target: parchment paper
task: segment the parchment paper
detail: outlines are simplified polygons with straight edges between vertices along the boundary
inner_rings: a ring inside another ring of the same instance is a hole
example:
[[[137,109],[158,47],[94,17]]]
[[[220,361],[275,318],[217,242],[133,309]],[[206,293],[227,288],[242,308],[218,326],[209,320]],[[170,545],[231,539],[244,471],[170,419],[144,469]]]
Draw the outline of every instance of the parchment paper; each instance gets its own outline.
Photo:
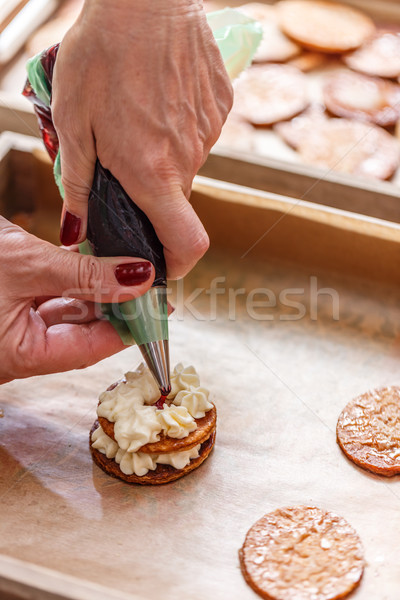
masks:
[[[211,253],[175,293],[187,298],[198,288],[208,288],[213,277],[226,277],[225,288],[246,290],[237,296],[236,321],[228,311],[228,291],[216,297],[216,320],[208,320],[213,311],[211,296],[202,291],[183,311],[180,303],[170,325],[172,362],[194,363],[219,410],[216,448],[204,465],[187,477],[165,487],[134,487],[111,478],[91,463],[87,435],[94,419],[98,394],[141,360],[135,347],[86,370],[13,382],[0,388],[0,407],[5,414],[0,420],[0,552],[150,600],[202,599],[225,600],[250,600],[257,597],[241,577],[237,553],[251,524],[265,513],[280,506],[309,503],[335,511],[347,519],[362,537],[368,562],[362,584],[353,597],[357,600],[398,600],[400,585],[400,478],[379,478],[356,467],[343,456],[335,441],[336,420],[344,405],[354,396],[377,386],[399,383],[400,337],[398,291],[302,270],[298,267],[268,262],[260,263]],[[285,288],[310,288],[310,275],[317,276],[318,288],[333,287],[340,299],[340,321],[333,321],[331,296],[320,294],[317,321],[310,318],[308,292],[295,298],[305,303],[306,315],[298,321],[283,320],[297,311],[281,304],[278,295]],[[269,287],[277,296],[277,307],[256,310],[274,320],[254,320],[246,312],[245,299],[251,288]]]

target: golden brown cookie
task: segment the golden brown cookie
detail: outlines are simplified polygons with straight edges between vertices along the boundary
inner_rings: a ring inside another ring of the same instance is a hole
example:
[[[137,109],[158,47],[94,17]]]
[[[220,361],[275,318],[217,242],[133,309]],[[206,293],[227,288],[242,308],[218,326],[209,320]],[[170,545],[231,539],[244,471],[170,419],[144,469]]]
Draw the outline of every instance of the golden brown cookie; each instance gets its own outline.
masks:
[[[362,544],[355,530],[342,518],[332,513],[315,507],[299,506],[279,509],[265,515],[252,526],[239,553],[240,563],[243,575],[246,581],[254,591],[267,600],[337,600],[346,596],[358,585],[363,573],[364,564]]]
[[[96,420],[90,432],[89,441],[90,450],[94,461],[99,467],[109,475],[120,479],[128,483],[134,483],[144,485],[158,485],[168,483],[176,480],[186,475],[201,465],[207,459],[213,448],[215,441],[215,429],[210,435],[206,441],[202,444],[197,458],[191,460],[189,464],[182,469],[176,469],[172,466],[159,464],[154,471],[150,471],[145,475],[139,477],[135,474],[129,475],[124,474],[120,469],[118,464],[112,459],[108,459],[104,454],[93,448],[91,440],[92,434],[97,428],[99,424]]]
[[[250,152],[254,151],[255,147],[256,134],[255,130],[248,122],[238,115],[230,113],[223,127],[219,138],[214,148],[222,148],[243,152]]]
[[[324,122],[318,123],[315,128],[300,139],[298,146],[298,151],[305,163],[363,177],[385,180],[391,177],[399,165],[399,149],[397,140],[382,128],[358,121],[345,119],[328,119]]]
[[[311,50],[318,50],[328,53],[336,53],[356,49],[375,32],[375,26],[372,20],[366,15],[358,10],[346,5],[322,0],[283,0],[278,5],[282,30],[299,44]]]
[[[384,127],[395,124],[400,117],[400,85],[383,79],[375,78],[349,71],[342,71],[329,76],[326,80],[323,87],[323,94],[325,105],[330,112],[337,116],[356,119],[371,122]]]
[[[374,36],[368,40],[358,49],[344,56],[343,59],[347,66],[355,70],[368,75],[393,78],[400,76],[400,32],[392,31],[380,31]]]
[[[313,104],[302,113],[293,119],[275,124],[273,128],[288,145],[295,149],[297,149],[304,138],[306,136],[317,128],[320,124],[328,119],[323,106],[319,104]]]
[[[287,65],[269,64],[267,65],[256,65],[244,72],[234,85],[234,100],[233,111],[240,115],[255,126],[265,126],[291,118],[306,108],[309,102],[307,91],[307,83],[306,76],[296,68]]]
[[[326,54],[319,52],[307,51],[303,51],[301,54],[288,61],[287,65],[288,64],[299,69],[300,70],[305,73],[321,67],[329,60]]]
[[[217,415],[215,405],[207,412],[203,418],[195,419],[197,426],[196,430],[190,433],[185,437],[181,439],[172,438],[167,436],[162,432],[158,442],[149,443],[138,449],[138,452],[161,454],[165,454],[184,450],[186,451],[204,442],[209,436],[216,426]],[[105,433],[115,441],[114,432],[114,424],[103,417],[98,417],[98,421]]]
[[[253,58],[253,62],[283,62],[297,55],[301,52],[300,46],[288,38],[280,29],[278,12],[275,6],[265,4],[258,2],[251,2],[241,6],[237,9],[260,23],[263,30],[263,37]]]
[[[347,404],[340,415],[337,424],[337,440],[341,448],[348,458],[362,468],[388,477],[400,474],[400,387],[392,386],[368,392],[357,397]]]

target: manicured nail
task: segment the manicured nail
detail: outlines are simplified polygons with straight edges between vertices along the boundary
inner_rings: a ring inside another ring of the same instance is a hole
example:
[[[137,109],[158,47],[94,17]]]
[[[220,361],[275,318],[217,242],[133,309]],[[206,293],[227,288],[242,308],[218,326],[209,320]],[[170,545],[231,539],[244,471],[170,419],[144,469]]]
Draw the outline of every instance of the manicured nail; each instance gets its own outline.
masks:
[[[149,279],[152,271],[150,262],[138,262],[136,263],[130,263],[118,265],[115,270],[115,276],[119,284],[125,286],[130,286],[137,285],[143,283]]]
[[[62,245],[69,246],[77,242],[79,238],[80,231],[81,227],[81,219],[67,211],[65,211],[60,234],[60,238]]]

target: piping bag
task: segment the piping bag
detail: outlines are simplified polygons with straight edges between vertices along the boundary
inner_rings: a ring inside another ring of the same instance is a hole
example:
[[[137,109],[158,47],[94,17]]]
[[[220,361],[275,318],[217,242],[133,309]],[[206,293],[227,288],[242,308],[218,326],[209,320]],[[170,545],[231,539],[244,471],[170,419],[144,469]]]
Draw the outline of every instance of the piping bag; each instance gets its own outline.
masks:
[[[142,258],[152,262],[155,268],[155,278],[152,288],[143,296],[127,302],[116,304],[102,304],[101,308],[126,345],[136,343],[157,383],[162,397],[168,396],[171,388],[170,381],[166,267],[162,245],[150,221],[124,190],[116,178],[97,161],[91,190],[88,199],[88,216],[87,239],[80,247],[80,252],[101,257],[120,256],[129,256]],[[258,22],[231,8],[207,14],[207,19],[216,40],[229,76],[232,80],[249,65],[262,37],[262,30]],[[33,102],[45,146],[54,165],[54,176],[62,197],[64,193],[61,178],[59,143],[52,119],[51,108],[52,77],[59,45],[58,43],[29,60],[27,64],[28,77],[22,94]]]

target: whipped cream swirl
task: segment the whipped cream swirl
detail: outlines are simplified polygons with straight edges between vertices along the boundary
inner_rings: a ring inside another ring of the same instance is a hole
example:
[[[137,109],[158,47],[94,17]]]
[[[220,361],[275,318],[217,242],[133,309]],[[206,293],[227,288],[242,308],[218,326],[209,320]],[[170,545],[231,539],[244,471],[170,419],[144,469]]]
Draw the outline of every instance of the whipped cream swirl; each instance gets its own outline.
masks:
[[[190,450],[166,454],[150,454],[138,452],[130,452],[119,448],[117,443],[105,433],[100,425],[92,434],[92,446],[110,459],[114,459],[124,474],[129,475],[135,474],[140,477],[147,474],[149,470],[155,470],[158,464],[170,465],[177,469],[182,469],[193,459],[199,457],[200,444]]]
[[[172,401],[171,406],[165,405],[160,411],[155,404],[159,397],[159,390],[148,368],[143,364],[134,372],[126,372],[125,379],[112,389],[101,394],[97,410],[98,416],[103,417],[114,424],[114,433],[115,441],[108,437],[101,428],[93,434],[93,447],[104,453],[108,458],[114,458],[124,473],[141,473],[156,469],[156,463],[177,465],[194,457],[193,450],[169,455],[162,453],[156,461],[153,455],[138,452],[142,446],[159,441],[161,432],[170,438],[183,439],[198,428],[195,419],[202,418],[213,405],[208,401],[209,391],[200,386],[199,376],[193,366],[185,367],[179,362],[171,374],[172,391],[168,398]],[[173,462],[159,463],[166,460]]]

